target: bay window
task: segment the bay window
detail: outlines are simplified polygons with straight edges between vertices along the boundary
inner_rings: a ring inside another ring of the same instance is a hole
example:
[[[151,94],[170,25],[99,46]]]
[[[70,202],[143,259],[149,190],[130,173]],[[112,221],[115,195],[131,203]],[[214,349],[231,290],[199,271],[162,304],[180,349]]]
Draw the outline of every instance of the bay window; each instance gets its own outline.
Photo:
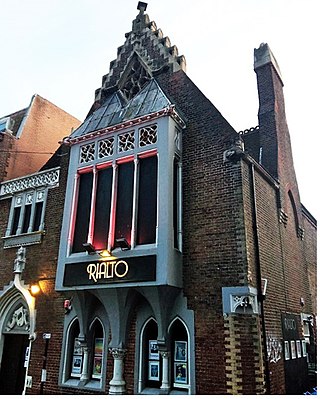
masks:
[[[69,252],[74,253],[84,252],[83,243],[91,243],[96,250],[106,249],[110,250],[114,248],[118,239],[125,239],[130,246],[150,244],[156,243],[158,174],[158,159],[157,150],[145,148],[156,143],[156,124],[149,129],[145,128],[139,129],[139,140],[135,139],[135,132],[130,132],[99,141],[97,145],[90,143],[80,148],[80,167],[76,175],[73,206],[74,219],[71,223],[70,247]],[[85,166],[82,164],[92,162],[92,165]],[[112,147],[118,144],[117,151]],[[152,136],[152,140],[148,138],[148,134]],[[140,144],[135,148],[136,141]],[[108,141],[108,146],[104,145]]]

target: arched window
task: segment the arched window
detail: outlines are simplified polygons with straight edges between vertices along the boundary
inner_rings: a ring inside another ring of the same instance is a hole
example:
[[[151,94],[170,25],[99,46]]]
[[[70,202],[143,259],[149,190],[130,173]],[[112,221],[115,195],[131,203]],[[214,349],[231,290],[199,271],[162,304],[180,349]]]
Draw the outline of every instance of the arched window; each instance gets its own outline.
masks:
[[[100,379],[103,373],[104,365],[104,346],[105,344],[103,327],[101,323],[98,319],[95,319],[90,328],[89,336],[90,338],[89,346],[91,347],[91,351],[92,355],[91,360],[91,375],[93,379]]]
[[[81,343],[79,339],[80,328],[79,327],[79,323],[77,319],[75,319],[70,327],[69,334],[69,346],[68,344],[69,352],[69,359],[70,368],[67,374],[71,377],[75,377],[79,378],[81,376],[83,364],[83,348],[81,347]]]
[[[190,384],[189,379],[189,339],[187,330],[185,326],[180,319],[176,318],[172,323],[169,328],[171,347],[171,375],[172,387],[176,389],[177,388],[183,390],[188,389]]]
[[[142,334],[142,361],[143,365],[142,370],[142,381],[144,381],[144,387],[160,388],[162,377],[161,357],[157,347],[158,326],[155,320],[152,317],[145,325]]]

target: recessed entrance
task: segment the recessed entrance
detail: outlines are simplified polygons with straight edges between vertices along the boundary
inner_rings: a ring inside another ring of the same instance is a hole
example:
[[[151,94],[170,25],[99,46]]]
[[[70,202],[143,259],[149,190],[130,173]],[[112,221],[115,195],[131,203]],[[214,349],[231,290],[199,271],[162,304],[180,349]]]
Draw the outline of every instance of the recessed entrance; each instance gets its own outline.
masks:
[[[24,365],[26,350],[29,344],[28,334],[3,334],[1,339],[4,339],[3,353],[2,355],[0,375],[0,395],[9,394],[22,394],[24,387],[26,369],[25,369]]]

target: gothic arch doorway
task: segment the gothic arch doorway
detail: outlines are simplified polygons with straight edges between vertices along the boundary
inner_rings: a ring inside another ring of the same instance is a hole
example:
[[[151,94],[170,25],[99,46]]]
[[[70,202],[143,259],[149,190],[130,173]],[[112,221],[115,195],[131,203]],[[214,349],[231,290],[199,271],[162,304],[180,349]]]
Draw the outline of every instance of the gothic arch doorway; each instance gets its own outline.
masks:
[[[1,357],[0,374],[0,394],[22,394],[24,390],[26,371],[25,365],[27,350],[29,350],[30,318],[27,304],[25,302],[22,298],[18,298],[9,308],[2,320],[2,324],[0,344],[1,345],[0,352]]]

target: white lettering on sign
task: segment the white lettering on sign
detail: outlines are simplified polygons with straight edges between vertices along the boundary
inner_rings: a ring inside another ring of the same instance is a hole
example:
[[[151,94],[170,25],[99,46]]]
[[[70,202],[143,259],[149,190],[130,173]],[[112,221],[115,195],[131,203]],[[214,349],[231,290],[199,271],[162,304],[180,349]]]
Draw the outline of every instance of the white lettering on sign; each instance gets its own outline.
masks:
[[[296,323],[294,319],[286,319],[285,317],[284,321],[284,325],[287,330],[296,330]]]
[[[110,261],[104,262],[90,263],[87,267],[87,271],[89,280],[96,282],[101,279],[108,279],[116,277],[121,278],[125,277],[129,270],[129,265],[123,260],[116,261]]]

